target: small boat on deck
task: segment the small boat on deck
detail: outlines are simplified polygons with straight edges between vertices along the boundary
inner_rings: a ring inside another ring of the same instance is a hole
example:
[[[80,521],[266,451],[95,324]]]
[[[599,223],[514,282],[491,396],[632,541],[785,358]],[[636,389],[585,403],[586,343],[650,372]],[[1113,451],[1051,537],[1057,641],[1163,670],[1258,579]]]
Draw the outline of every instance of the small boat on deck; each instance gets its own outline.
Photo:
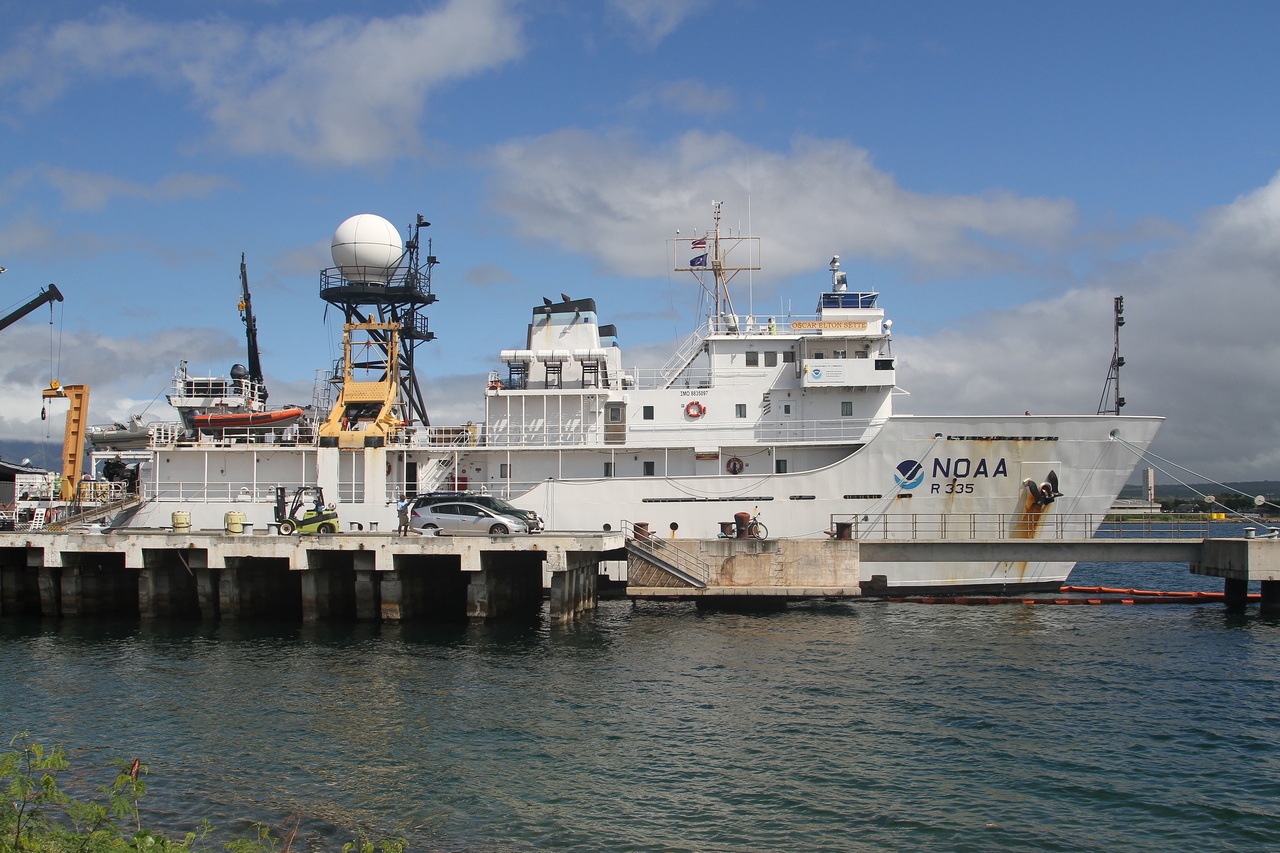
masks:
[[[293,424],[303,417],[304,411],[299,407],[291,407],[277,410],[192,414],[190,420],[193,427],[202,430],[213,430],[255,428],[283,428]]]
[[[127,424],[117,422],[110,424],[89,426],[88,439],[94,450],[120,450],[145,449],[149,444],[151,432],[148,426],[143,424],[141,414],[132,414]]]

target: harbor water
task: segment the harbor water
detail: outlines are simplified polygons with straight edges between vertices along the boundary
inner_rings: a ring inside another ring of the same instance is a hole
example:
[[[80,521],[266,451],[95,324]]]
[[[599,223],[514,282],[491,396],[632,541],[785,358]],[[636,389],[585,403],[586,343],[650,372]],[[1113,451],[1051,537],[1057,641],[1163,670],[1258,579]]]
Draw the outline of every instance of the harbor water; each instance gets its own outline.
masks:
[[[140,758],[150,769],[143,822],[178,834],[206,818],[222,833],[243,831],[251,823],[300,826],[295,849],[336,849],[358,831],[407,838],[413,851],[781,851],[1268,850],[1280,845],[1280,618],[1212,603],[1123,606],[977,606],[822,602],[766,614],[699,612],[690,604],[614,602],[570,626],[551,626],[546,619],[485,625],[289,625],[0,619],[0,699],[7,731],[66,746],[81,778],[108,777],[112,760]],[[1070,581],[1078,585],[1220,590],[1220,581],[1192,577],[1178,564],[1079,564]]]

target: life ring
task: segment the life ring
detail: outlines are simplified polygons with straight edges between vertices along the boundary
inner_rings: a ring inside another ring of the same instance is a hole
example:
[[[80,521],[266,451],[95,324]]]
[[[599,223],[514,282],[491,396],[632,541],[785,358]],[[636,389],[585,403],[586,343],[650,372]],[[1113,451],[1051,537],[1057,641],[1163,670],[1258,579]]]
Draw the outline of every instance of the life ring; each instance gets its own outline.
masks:
[[[685,409],[686,415],[692,418],[699,418],[706,414],[707,409],[703,404],[696,400],[688,403]]]
[[[731,457],[726,464],[726,470],[731,474],[736,475],[741,473],[745,466],[744,465],[743,460],[737,457]]]

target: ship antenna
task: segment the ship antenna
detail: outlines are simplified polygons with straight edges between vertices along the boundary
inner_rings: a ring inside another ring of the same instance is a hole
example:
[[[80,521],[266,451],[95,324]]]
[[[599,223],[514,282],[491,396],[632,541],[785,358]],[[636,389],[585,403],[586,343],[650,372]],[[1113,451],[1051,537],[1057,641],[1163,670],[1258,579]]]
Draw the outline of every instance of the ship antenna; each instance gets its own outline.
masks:
[[[1097,414],[1119,414],[1126,401],[1120,393],[1120,368],[1124,366],[1125,360],[1120,354],[1120,328],[1125,324],[1123,296],[1116,296],[1114,300],[1114,350],[1108,375],[1099,404]]]

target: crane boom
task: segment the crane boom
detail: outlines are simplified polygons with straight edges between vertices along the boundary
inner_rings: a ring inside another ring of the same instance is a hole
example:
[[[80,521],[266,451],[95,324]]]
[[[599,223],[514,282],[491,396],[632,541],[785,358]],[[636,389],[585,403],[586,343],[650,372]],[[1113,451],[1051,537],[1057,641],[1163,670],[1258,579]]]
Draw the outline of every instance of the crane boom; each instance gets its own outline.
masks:
[[[240,273],[242,294],[239,306],[246,329],[248,367],[250,380],[261,385],[264,381],[260,360],[260,354],[257,337],[256,319],[253,314],[249,286],[247,278],[247,270],[244,253],[242,254]]]
[[[21,319],[36,309],[47,303],[63,301],[63,296],[55,285],[51,283],[47,288],[40,291],[39,295],[0,320],[0,330],[4,329]]]

